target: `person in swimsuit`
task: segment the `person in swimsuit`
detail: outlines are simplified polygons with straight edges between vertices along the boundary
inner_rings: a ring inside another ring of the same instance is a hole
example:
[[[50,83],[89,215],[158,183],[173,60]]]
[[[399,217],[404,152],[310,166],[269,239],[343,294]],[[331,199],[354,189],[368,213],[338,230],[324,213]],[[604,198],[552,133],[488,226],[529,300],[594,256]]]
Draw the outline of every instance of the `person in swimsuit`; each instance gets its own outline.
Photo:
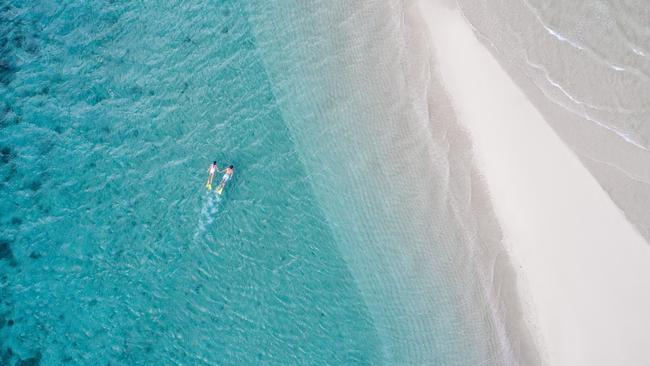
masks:
[[[218,187],[217,186],[217,191],[219,191],[223,189],[227,181],[232,178],[232,176],[234,172],[234,167],[235,166],[231,165],[224,170],[219,172],[224,172],[224,174],[220,183]]]
[[[215,174],[218,170],[217,163],[216,161],[213,161],[212,165],[210,166],[208,170],[209,176],[207,181],[206,186],[210,190],[212,186],[212,182]]]

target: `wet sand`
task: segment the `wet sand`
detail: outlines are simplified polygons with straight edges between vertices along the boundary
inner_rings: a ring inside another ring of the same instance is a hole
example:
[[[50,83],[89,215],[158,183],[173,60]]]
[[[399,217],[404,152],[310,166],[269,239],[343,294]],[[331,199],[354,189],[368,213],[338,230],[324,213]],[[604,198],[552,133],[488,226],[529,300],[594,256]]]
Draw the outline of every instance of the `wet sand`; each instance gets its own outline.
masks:
[[[650,248],[577,157],[560,139],[526,97],[478,40],[459,12],[419,1],[419,10],[427,24],[441,79],[447,90],[459,120],[471,134],[477,164],[487,183],[490,196],[503,232],[505,249],[515,268],[519,294],[506,301],[519,301],[523,305],[524,318],[546,363],[553,365],[640,365],[650,363],[650,353],[644,345],[650,338],[650,296],[647,291],[650,286]]]

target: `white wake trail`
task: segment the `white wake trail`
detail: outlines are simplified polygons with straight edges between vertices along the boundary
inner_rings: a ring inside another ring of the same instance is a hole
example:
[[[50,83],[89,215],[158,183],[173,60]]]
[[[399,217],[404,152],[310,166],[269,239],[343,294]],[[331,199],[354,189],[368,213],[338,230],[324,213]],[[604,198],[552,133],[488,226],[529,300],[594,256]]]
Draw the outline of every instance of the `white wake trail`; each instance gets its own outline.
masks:
[[[209,192],[205,200],[199,216],[199,221],[195,232],[193,237],[196,242],[206,231],[215,220],[216,214],[218,213],[219,209],[218,203],[222,200],[220,197],[212,192]]]

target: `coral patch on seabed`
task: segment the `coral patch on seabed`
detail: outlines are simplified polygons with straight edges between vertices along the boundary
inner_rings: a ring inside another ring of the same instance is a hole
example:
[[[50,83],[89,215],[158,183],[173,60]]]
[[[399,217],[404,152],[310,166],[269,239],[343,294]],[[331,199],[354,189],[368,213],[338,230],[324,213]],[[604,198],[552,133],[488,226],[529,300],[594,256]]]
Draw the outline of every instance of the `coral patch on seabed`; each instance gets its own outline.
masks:
[[[14,267],[18,265],[16,261],[12,250],[11,249],[11,244],[8,240],[4,240],[0,239],[0,260],[4,260],[8,262],[10,266]]]

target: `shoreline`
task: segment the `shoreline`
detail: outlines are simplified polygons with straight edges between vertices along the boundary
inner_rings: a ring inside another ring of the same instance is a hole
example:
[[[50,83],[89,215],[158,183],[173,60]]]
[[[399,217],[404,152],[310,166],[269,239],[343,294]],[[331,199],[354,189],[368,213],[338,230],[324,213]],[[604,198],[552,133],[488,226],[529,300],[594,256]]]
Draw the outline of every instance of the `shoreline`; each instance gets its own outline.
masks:
[[[340,252],[354,278],[382,342],[383,360],[389,364],[499,365],[510,364],[538,365],[539,357],[521,320],[512,268],[501,246],[502,236],[482,180],[472,163],[471,141],[458,123],[450,101],[430,62],[428,33],[422,32],[425,26],[415,7],[399,0],[372,7],[343,5],[333,8],[322,29],[337,28],[329,37],[337,42],[313,43],[323,33],[316,22],[305,22],[268,33],[255,33],[268,75],[273,79],[274,93],[281,101],[282,116],[299,150],[301,160],[309,174],[321,178],[309,182],[338,243]],[[302,10],[271,7],[270,11],[302,14]],[[504,325],[501,315],[504,310],[511,316]],[[286,78],[286,69],[292,69],[292,77]],[[266,21],[253,18],[253,24]]]
[[[514,264],[523,316],[545,363],[556,365],[643,364],[650,361],[650,353],[639,347],[647,340],[650,318],[645,309],[650,308],[650,296],[640,292],[650,287],[650,248],[574,154],[554,132],[498,63],[478,40],[458,10],[446,9],[421,0],[417,5],[427,26],[439,73],[438,77],[446,88],[460,122],[470,133],[478,168],[486,183],[497,218],[504,234],[504,248]]]
[[[498,9],[474,7],[472,1],[459,0],[462,16],[471,27],[479,40],[490,52],[515,83],[524,93],[556,133],[574,152],[629,220],[646,240],[650,242],[650,211],[643,209],[650,205],[650,152],[635,141],[628,141],[626,133],[585,115],[580,109],[580,104],[565,94],[562,86],[549,79],[545,69],[527,59],[510,51],[523,46],[522,39],[510,38],[510,35],[520,32],[522,24],[531,21],[539,27],[539,19],[530,20],[524,17],[532,15],[525,9],[513,10],[518,13],[522,11],[522,19],[515,21],[520,28],[512,29],[510,24],[494,14],[516,3],[506,1]],[[560,47],[567,44],[551,35],[546,39],[534,41],[534,48],[547,47]],[[594,80],[594,87],[596,95],[608,89],[607,81],[611,76],[603,76]],[[578,58],[569,63],[567,67],[575,66],[586,60],[576,54]],[[640,95],[629,90],[627,97]],[[615,99],[626,96],[615,94],[609,97]],[[587,67],[597,66],[587,61]],[[561,48],[556,51],[563,52],[567,48]]]

